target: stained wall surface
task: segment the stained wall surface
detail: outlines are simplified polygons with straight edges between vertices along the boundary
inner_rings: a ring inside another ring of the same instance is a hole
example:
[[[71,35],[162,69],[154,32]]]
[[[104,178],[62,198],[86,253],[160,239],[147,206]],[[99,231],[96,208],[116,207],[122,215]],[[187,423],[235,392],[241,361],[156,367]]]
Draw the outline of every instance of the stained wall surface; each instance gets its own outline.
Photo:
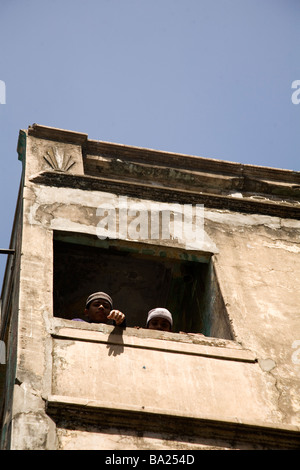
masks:
[[[20,133],[18,152],[23,165],[23,175],[11,245],[16,251],[14,268],[8,267],[2,292],[5,307],[1,319],[1,335],[7,342],[8,355],[4,374],[7,385],[1,395],[2,449],[85,449],[294,448],[299,447],[300,406],[299,397],[300,346],[299,305],[300,261],[299,174],[285,170],[267,169],[92,141],[83,134],[35,125]],[[108,290],[127,317],[127,328],[71,321],[75,317],[83,317],[85,298],[94,290]],[[145,325],[146,312],[159,304],[169,308],[174,313],[174,331],[170,333],[146,330]],[[179,215],[199,205],[199,214],[193,212],[189,225],[182,226]],[[172,212],[171,218],[162,232],[162,217]],[[153,216],[159,213],[161,217],[153,224]]]

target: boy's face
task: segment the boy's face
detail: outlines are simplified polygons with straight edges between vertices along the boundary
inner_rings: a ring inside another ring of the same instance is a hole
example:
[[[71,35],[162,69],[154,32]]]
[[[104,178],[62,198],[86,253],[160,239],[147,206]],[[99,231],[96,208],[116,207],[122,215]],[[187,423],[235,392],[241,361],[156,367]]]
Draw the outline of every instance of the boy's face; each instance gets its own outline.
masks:
[[[103,299],[97,299],[92,301],[89,305],[87,309],[85,309],[85,314],[89,319],[91,322],[96,323],[107,323],[108,321],[107,317],[109,314],[111,310],[111,308],[110,304],[107,300]]]
[[[151,319],[148,324],[148,329],[151,329],[163,331],[171,331],[171,327],[170,323],[167,319],[160,317],[155,317]]]

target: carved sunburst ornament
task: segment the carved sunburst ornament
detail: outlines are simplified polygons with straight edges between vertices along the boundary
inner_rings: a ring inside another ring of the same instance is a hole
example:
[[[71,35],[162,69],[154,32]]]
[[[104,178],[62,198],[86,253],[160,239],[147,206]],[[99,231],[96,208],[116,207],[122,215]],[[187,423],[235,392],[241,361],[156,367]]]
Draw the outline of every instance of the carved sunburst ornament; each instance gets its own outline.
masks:
[[[57,148],[51,147],[50,149],[46,151],[46,155],[43,157],[48,164],[50,165],[53,170],[58,171],[65,172],[69,170],[75,163],[75,161],[73,160],[71,155],[68,155],[64,152],[58,150]]]

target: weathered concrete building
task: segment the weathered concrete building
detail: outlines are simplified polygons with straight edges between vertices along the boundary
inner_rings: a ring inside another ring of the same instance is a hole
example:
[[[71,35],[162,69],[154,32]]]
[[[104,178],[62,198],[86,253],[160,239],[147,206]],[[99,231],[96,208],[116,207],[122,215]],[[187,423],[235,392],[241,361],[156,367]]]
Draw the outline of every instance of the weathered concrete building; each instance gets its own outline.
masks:
[[[300,446],[300,396],[299,392],[300,348],[299,304],[300,298],[300,174],[292,171],[254,166],[89,140],[86,134],[33,125],[19,134],[18,152],[23,168],[10,248],[15,254],[8,257],[1,298],[1,340],[6,345],[6,361],[1,366],[0,401],[1,449],[257,449],[294,449]],[[113,297],[116,307],[127,314],[127,328],[72,321],[82,315],[87,295],[101,289]],[[174,333],[145,329],[147,311],[156,306],[168,307],[174,318]]]

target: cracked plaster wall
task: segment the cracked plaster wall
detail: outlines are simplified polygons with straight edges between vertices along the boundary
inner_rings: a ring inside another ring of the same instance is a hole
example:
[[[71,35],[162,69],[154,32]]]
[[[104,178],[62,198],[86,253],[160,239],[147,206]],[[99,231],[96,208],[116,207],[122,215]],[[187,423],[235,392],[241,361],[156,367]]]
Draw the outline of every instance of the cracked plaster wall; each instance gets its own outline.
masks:
[[[278,397],[278,414],[284,421],[294,424],[299,423],[298,383],[295,379],[299,365],[292,362],[292,343],[299,337],[298,307],[300,299],[297,287],[300,279],[299,255],[300,245],[299,241],[300,225],[299,221],[252,214],[240,214],[227,211],[213,210],[205,210],[205,227],[210,245],[217,252],[214,257],[214,263],[231,324],[237,339],[242,345],[257,352],[261,367],[266,375],[270,389],[276,390]],[[33,229],[44,228],[49,235],[52,229],[68,230],[95,234],[97,224],[96,207],[106,199],[111,202],[111,195],[68,189],[43,188],[35,187],[28,190],[27,194],[31,194],[31,201],[28,216],[29,226]],[[272,361],[273,367],[268,369],[265,361]],[[30,265],[34,263],[31,255]]]
[[[259,364],[270,380],[270,386],[276,390],[278,395],[278,409],[284,422],[300,424],[300,391],[299,387],[300,365],[293,358],[293,344],[300,336],[299,314],[300,296],[300,221],[255,215],[232,214],[220,211],[207,211],[206,216],[206,230],[219,248],[219,252],[215,257],[215,268],[221,283],[223,297],[234,326],[234,331],[239,342],[257,353]]]
[[[299,243],[300,221],[253,214],[244,214],[222,210],[205,210],[205,229],[206,237],[200,249],[212,252],[214,266],[230,321],[237,343],[257,354],[261,388],[254,392],[263,395],[268,404],[268,412],[273,422],[300,425],[299,363],[293,360],[293,342],[300,339],[299,318],[300,292],[298,287],[300,283]],[[49,334],[53,315],[52,294],[53,261],[52,256],[53,230],[96,234],[97,218],[96,209],[104,200],[111,201],[111,194],[68,188],[58,188],[35,185],[26,180],[24,191],[24,216],[22,253],[21,258],[17,364],[16,379],[13,407],[12,447],[17,449],[32,448],[57,448],[55,425],[45,411],[45,401],[51,387],[50,371],[52,366],[51,348],[52,340]],[[28,158],[27,171],[29,176],[49,167],[43,156],[50,143],[37,139],[29,139],[28,154],[36,154],[33,159]],[[71,151],[75,161],[70,171],[75,174],[83,172],[81,150],[78,146],[59,145],[62,155],[64,150]],[[60,443],[67,434],[60,433]],[[75,437],[80,439],[80,431]],[[63,159],[57,162],[62,165]]]

